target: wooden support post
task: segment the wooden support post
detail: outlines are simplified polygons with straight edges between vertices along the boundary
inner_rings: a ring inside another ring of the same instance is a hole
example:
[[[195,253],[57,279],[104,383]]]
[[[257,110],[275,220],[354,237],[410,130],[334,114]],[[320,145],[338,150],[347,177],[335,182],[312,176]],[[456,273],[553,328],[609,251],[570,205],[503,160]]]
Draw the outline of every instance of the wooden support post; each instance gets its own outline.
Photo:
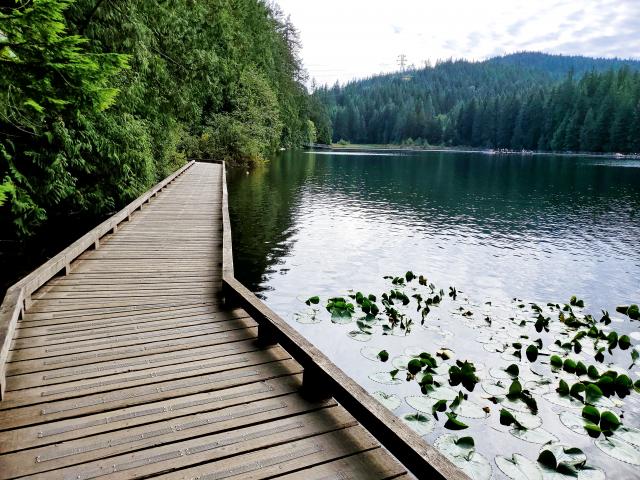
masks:
[[[117,224],[113,226],[111,230],[111,233],[114,234],[117,232],[118,228]]]
[[[127,221],[130,222],[131,222],[131,215],[130,213],[127,217]]]
[[[303,373],[302,389],[301,391],[305,398],[315,401],[329,398],[333,395],[329,390],[327,383],[324,380],[324,373],[317,365],[305,365]]]
[[[64,272],[65,277],[71,273],[71,264],[69,263],[65,265]]]
[[[94,241],[93,248],[95,250],[99,249],[100,245],[100,239],[97,239]]]
[[[25,294],[24,301],[24,305],[23,312],[27,310],[31,307],[33,302],[30,294]]]
[[[264,322],[260,322],[258,325],[258,338],[257,340],[259,345],[265,347],[274,345],[278,343],[276,335],[276,331],[270,323]]]

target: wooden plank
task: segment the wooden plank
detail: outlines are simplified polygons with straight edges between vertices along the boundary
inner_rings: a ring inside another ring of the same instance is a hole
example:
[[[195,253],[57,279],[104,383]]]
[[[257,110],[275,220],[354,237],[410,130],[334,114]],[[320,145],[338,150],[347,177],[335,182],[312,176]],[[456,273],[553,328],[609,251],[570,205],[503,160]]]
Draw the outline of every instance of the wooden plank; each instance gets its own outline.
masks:
[[[174,311],[179,312],[185,309],[201,309],[218,313],[221,309],[219,303],[208,302],[204,304],[198,303],[195,304],[189,303],[176,304],[168,306],[134,307],[130,308],[119,308],[100,311],[91,311],[84,313],[73,312],[67,315],[63,313],[56,312],[51,314],[43,313],[34,314],[28,313],[24,314],[23,318],[19,323],[18,328],[25,328],[38,326],[55,325],[62,325],[66,323],[92,322],[107,319],[115,319],[125,317],[136,317],[130,319],[135,322],[139,316],[149,315],[161,312],[167,312]]]
[[[171,339],[150,343],[145,343],[129,347],[115,347],[108,349],[70,355],[65,355],[22,361],[11,362],[7,364],[7,375],[9,376],[85,365],[100,364],[145,356],[153,354],[168,353],[243,340],[256,338],[257,328],[250,328],[177,339]]]
[[[225,277],[225,297],[231,302],[245,309],[262,327],[267,329],[272,341],[279,343],[305,368],[303,388],[307,388],[312,396],[318,392],[325,395],[332,395],[363,425],[376,436],[377,440],[383,445],[412,472],[421,472],[435,479],[455,479],[468,480],[467,476],[432,446],[427,443],[396,416],[373,398],[362,387],[349,377],[297,331],[272,311],[245,287],[234,278]]]
[[[127,314],[114,316],[102,315],[98,321],[93,318],[80,321],[72,321],[45,323],[26,323],[19,322],[15,334],[15,339],[22,339],[40,336],[48,336],[52,339],[59,335],[75,333],[79,333],[88,330],[105,333],[112,331],[106,329],[121,328],[126,325],[131,331],[147,323],[153,323],[167,321],[172,321],[177,324],[192,321],[193,317],[207,317],[213,322],[235,318],[247,317],[247,313],[240,309],[220,311],[205,306],[176,309],[165,309],[155,313],[143,313],[136,315]],[[73,320],[78,317],[72,317],[64,320]]]
[[[304,415],[304,413],[336,405],[334,401],[312,402],[304,400],[297,394],[290,394],[281,397],[259,400],[210,412],[200,413],[97,435],[89,438],[84,438],[4,455],[0,455],[0,480],[42,472],[48,472],[43,478],[65,478],[72,474],[87,478],[87,474],[79,473],[88,470],[102,470],[124,461],[126,457],[131,458],[131,454],[122,457],[101,462],[94,461],[145,448],[137,454],[139,458],[150,459],[170,451],[187,449],[194,451],[213,441],[219,441],[223,436],[214,434],[226,430],[234,430],[230,433],[222,434],[228,439],[234,437],[238,439],[233,443],[226,441],[225,446],[234,445],[244,449],[274,444],[274,440],[312,435],[353,424],[352,418],[340,408],[336,414],[322,411]],[[254,436],[253,441],[243,441],[244,436],[251,438],[251,432],[263,432]],[[156,465],[148,460],[143,460],[144,466],[156,469]],[[197,461],[198,457],[183,455],[187,461]],[[182,457],[170,455],[171,464],[177,464],[176,459]],[[176,442],[180,443],[162,448],[151,448]],[[71,468],[64,467],[88,462],[94,462]],[[281,419],[300,414],[299,418]],[[262,425],[245,428],[253,423]],[[189,442],[184,440],[203,436]]]
[[[92,310],[97,310],[106,311],[118,308],[134,308],[160,306],[178,306],[187,304],[204,304],[208,302],[216,302],[210,295],[185,295],[180,297],[166,296],[149,296],[139,299],[115,299],[111,300],[107,299],[98,299],[94,301],[83,302],[76,299],[60,300],[36,300],[30,310],[31,313],[43,313],[48,314],[66,312],[76,312],[87,313]]]
[[[218,290],[212,285],[192,285],[188,287],[180,288],[174,288],[138,289],[134,286],[127,290],[92,290],[86,291],[79,290],[61,291],[50,291],[43,295],[31,297],[34,299],[34,304],[39,300],[43,300],[47,301],[65,299],[89,299],[96,300],[101,299],[138,298],[173,297],[177,296],[188,297],[196,296],[200,297],[207,296],[213,298],[216,296]]]
[[[10,347],[18,321],[18,319],[22,312],[24,297],[24,289],[20,288],[12,287],[6,292],[5,300],[0,308],[0,403],[4,398],[6,387],[6,366],[9,356]]]
[[[378,444],[361,426],[357,425],[348,428],[289,442],[276,446],[226,458],[223,462],[213,462],[160,475],[158,479],[184,480],[196,478],[229,479],[258,480],[328,462],[349,455],[355,454],[376,448]]]
[[[0,431],[0,454],[29,448],[33,448],[75,439],[81,439],[108,432],[204,412],[213,411],[257,400],[277,397],[297,391],[301,384],[301,374],[293,374],[267,380],[259,376],[252,382],[216,391],[182,396],[163,401],[147,403],[138,406],[93,414],[10,430]]]
[[[341,459],[277,477],[281,480],[298,480],[302,478],[306,480],[341,480],[345,479],[352,480],[378,480],[397,479],[403,475],[408,480],[413,477],[406,474],[406,469],[386,452],[381,447]]]
[[[85,330],[78,332],[66,332],[58,334],[43,335],[35,337],[21,338],[17,338],[12,345],[13,350],[28,348],[43,347],[61,344],[92,340],[97,339],[104,339],[105,335],[114,336],[136,333],[141,333],[173,329],[180,327],[190,327],[198,325],[207,326],[211,326],[240,318],[250,318],[237,316],[213,319],[209,314],[200,315],[147,322],[139,324],[125,325],[115,328]]]
[[[139,370],[125,371],[121,373],[115,373],[104,378],[98,378],[91,380],[77,380],[58,384],[39,386],[18,390],[7,391],[5,399],[0,405],[0,409],[8,409],[16,407],[79,397],[115,391],[123,391],[134,387],[154,385],[163,381],[203,376],[219,372],[228,372],[241,368],[285,360],[291,357],[279,347],[267,350],[252,351],[220,357],[212,357],[197,360],[177,362],[166,365]]]
[[[73,381],[87,381],[92,379],[104,377],[120,373],[144,370],[155,367],[208,359],[229,355],[256,351],[261,347],[252,339],[238,342],[226,342],[222,345],[208,346],[183,350],[170,354],[165,353],[145,356],[118,362],[95,363],[88,366],[63,368],[40,372],[27,373],[7,377],[7,390],[17,390],[65,383]]]
[[[134,203],[135,207],[81,251],[78,246],[61,266],[66,276],[53,278],[52,266],[34,282],[19,285],[21,297],[8,318],[7,309],[0,310],[0,341],[3,323],[13,324],[2,367],[8,376],[5,398],[0,404],[0,479],[26,475],[36,478],[152,477],[270,478],[283,475],[323,479],[347,475],[353,478],[413,478],[361,425],[359,421],[415,471],[440,479],[446,470],[452,479],[467,479],[438,454],[343,374],[283,321],[236,282],[234,277],[225,165],[195,164],[186,175],[174,177],[171,188],[163,187]],[[257,321],[262,336],[265,331],[286,348],[255,341]],[[349,412],[332,399],[320,400],[316,394],[334,394]],[[233,300],[246,309],[228,307]]]
[[[134,312],[148,310],[167,308],[175,308],[193,306],[202,306],[209,305],[216,306],[220,303],[216,298],[207,302],[194,302],[190,300],[180,301],[176,301],[172,303],[160,305],[130,305],[116,306],[97,308],[93,308],[85,310],[67,311],[39,312],[30,312],[25,315],[25,320],[32,321],[63,318],[70,317],[101,316],[107,314],[111,314],[127,312]]]
[[[153,332],[119,335],[95,340],[56,345],[45,347],[24,348],[12,351],[11,361],[13,362],[66,355],[73,355],[86,352],[95,352],[101,350],[107,350],[118,347],[126,347],[144,344],[149,344],[168,339],[175,340],[214,333],[219,333],[234,330],[239,330],[254,327],[256,323],[250,318],[238,318],[212,324],[199,325],[188,327],[180,327]]]
[[[116,391],[103,394],[88,395],[77,399],[55,401],[43,404],[32,405],[0,411],[0,423],[3,429],[8,429],[103,412],[204,392],[212,392],[255,381],[283,376],[301,372],[299,365],[291,359],[237,369],[229,372],[224,371],[202,376],[167,381],[148,386],[135,387],[121,391]]]

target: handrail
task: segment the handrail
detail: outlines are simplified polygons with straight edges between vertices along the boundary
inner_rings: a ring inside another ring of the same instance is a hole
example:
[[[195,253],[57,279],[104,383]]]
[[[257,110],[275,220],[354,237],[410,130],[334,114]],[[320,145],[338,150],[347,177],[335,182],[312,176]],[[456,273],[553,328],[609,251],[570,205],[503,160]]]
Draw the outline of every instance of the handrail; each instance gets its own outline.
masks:
[[[130,219],[132,214],[155,196],[171,182],[193,165],[196,161],[191,161],[154,186],[115,214],[87,233],[79,239],[8,289],[0,308],[0,400],[3,399],[6,386],[6,364],[13,336],[18,320],[31,303],[31,294],[64,269],[67,275],[71,269],[71,262],[87,250],[91,248],[97,249],[101,238],[109,232],[115,233],[120,223]]]
[[[434,447],[428,444],[399,418],[367,393],[368,392],[348,376],[325,355],[267,306],[233,276],[232,250],[226,182],[226,172],[223,161],[222,217],[223,222],[223,295],[226,303],[241,306],[258,324],[258,340],[264,344],[272,344],[279,343],[303,368],[303,391],[312,396],[332,396],[418,479],[441,480],[469,480],[468,476],[454,465]]]

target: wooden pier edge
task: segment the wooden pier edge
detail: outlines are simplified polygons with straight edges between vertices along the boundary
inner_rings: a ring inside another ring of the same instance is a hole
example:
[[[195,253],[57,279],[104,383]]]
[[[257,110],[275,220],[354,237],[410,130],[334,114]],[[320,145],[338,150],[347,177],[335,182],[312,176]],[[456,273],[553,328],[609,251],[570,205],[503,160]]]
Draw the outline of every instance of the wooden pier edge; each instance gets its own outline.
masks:
[[[196,161],[189,162],[161,181],[121,210],[94,228],[68,247],[53,257],[7,290],[0,308],[0,402],[4,397],[6,386],[6,364],[12,340],[18,320],[31,303],[31,294],[61,272],[69,273],[71,262],[87,250],[93,248],[99,248],[100,239],[110,233],[114,233],[122,222],[128,221],[132,214],[193,165]]]
[[[348,376],[327,357],[266,305],[234,277],[231,232],[228,208],[228,194],[226,184],[226,170],[222,161],[223,167],[222,181],[223,257],[223,295],[225,303],[243,308],[258,324],[258,339],[266,344],[279,343],[303,368],[303,389],[312,396],[333,397],[367,430],[418,479],[441,480],[469,480],[469,477],[432,446],[428,444],[399,418],[376,400],[363,388]]]
[[[226,305],[243,307],[258,325],[258,341],[265,345],[279,344],[303,367],[302,382],[302,393],[312,399],[333,397],[389,452],[397,458],[409,472],[419,479],[430,479],[470,480],[468,476],[454,465],[436,449],[427,443],[401,420],[372,397],[291,326],[271,310],[243,285],[235,279],[234,273],[231,230],[226,179],[226,168],[224,162],[207,160],[207,162],[221,164],[220,187],[222,224],[220,228],[222,253],[210,261],[217,263],[209,267],[222,268],[222,299]],[[9,288],[0,307],[0,400],[7,399],[14,391],[10,390],[5,396],[7,362],[18,323],[32,304],[31,296],[57,274],[70,274],[73,261],[88,250],[100,248],[101,238],[117,231],[119,225],[132,219],[132,214],[196,163],[190,161],[117,213],[96,227],[20,281]]]

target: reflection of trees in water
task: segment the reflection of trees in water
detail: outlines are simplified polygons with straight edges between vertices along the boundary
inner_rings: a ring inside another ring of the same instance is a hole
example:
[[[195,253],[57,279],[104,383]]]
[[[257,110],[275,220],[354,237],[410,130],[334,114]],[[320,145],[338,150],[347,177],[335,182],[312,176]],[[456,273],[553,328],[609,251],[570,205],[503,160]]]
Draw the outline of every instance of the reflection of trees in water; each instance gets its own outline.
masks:
[[[315,162],[298,152],[286,152],[266,166],[256,168],[248,176],[244,170],[229,171],[229,204],[232,226],[235,269],[237,277],[251,289],[257,292],[263,278],[291,249],[291,238],[295,231],[294,215],[300,200],[299,191],[315,168]]]
[[[233,172],[230,178],[230,203],[237,274],[251,289],[257,289],[263,278],[291,249],[296,226],[296,216],[317,207],[356,209],[373,222],[380,212],[395,222],[412,225],[436,233],[444,229],[465,229],[468,233],[538,240],[568,237],[574,242],[609,241],[630,251],[637,250],[640,227],[637,217],[640,210],[640,168],[597,165],[602,159],[551,157],[488,156],[483,154],[451,153],[431,153],[401,156],[333,155],[286,152],[266,166],[247,175],[243,172]]]

